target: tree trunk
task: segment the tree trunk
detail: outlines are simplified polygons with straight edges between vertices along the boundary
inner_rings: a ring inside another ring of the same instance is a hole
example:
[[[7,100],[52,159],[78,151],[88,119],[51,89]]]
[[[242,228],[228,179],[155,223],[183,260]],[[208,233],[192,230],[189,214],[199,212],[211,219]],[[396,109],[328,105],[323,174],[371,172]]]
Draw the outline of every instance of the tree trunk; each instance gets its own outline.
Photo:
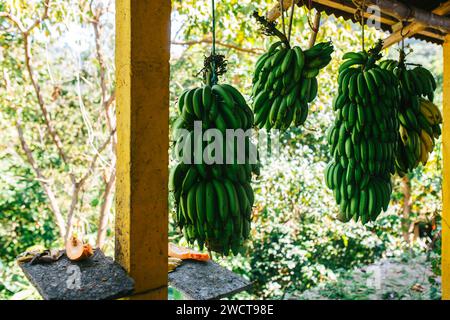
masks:
[[[410,242],[411,244],[410,229],[411,223],[410,219],[411,207],[411,188],[410,179],[406,176],[402,178],[402,184],[403,188],[404,200],[402,218],[402,232],[404,240],[409,244]]]
[[[111,173],[110,177],[107,182],[105,190],[103,197],[103,202],[100,211],[100,216],[98,225],[97,240],[97,247],[102,248],[105,243],[106,234],[108,226],[108,220],[112,206],[112,202],[114,194],[113,190],[114,188],[116,174],[114,168]]]

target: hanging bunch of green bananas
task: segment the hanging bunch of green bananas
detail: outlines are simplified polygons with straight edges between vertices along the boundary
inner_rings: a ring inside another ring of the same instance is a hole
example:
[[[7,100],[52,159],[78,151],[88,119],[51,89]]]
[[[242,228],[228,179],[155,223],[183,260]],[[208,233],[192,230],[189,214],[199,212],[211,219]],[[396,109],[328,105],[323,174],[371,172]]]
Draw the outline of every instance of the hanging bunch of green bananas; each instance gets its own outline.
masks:
[[[382,210],[386,211],[389,204],[392,190],[391,181],[391,173],[395,172],[394,161],[398,138],[398,125],[396,112],[399,99],[397,80],[393,73],[382,69],[376,64],[381,48],[380,44],[368,52],[351,52],[344,55],[345,62],[340,66],[338,79],[339,91],[334,103],[336,118],[333,126],[329,128],[327,135],[328,142],[333,159],[327,166],[325,172],[326,185],[334,191],[335,198],[340,207],[339,219],[346,222],[352,219],[356,221],[360,220],[363,224],[376,219]]]
[[[399,86],[401,97],[398,112],[398,119],[400,123],[400,127],[399,144],[395,164],[397,174],[401,177],[415,168],[421,163],[425,165],[435,145],[434,138],[438,138],[441,133],[442,116],[437,106],[432,103],[436,86],[436,82],[432,74],[426,69],[420,66],[411,69],[407,69],[404,59],[404,53],[402,51],[400,61],[390,60],[385,60],[379,64],[382,68],[393,72],[399,80]]]
[[[245,156],[237,153],[237,144],[226,140],[225,130],[230,129],[250,129],[253,124],[253,113],[238,90],[227,84],[214,84],[185,91],[178,100],[178,105],[180,116],[175,122],[174,133],[176,156],[179,162],[171,171],[168,188],[174,193],[176,204],[175,222],[183,231],[185,237],[192,245],[196,240],[201,249],[205,244],[210,250],[227,255],[231,249],[235,255],[249,235],[252,208],[254,201],[254,195],[251,185],[252,173],[259,174],[259,163],[251,159],[252,151],[256,152],[256,148],[251,142],[249,137],[245,136]],[[212,144],[216,142],[217,136],[205,134],[196,135],[195,121],[201,121],[203,130],[216,129],[224,143],[220,148],[211,149]],[[223,151],[222,164],[214,163],[211,158]],[[229,155],[232,161],[227,160]]]
[[[204,129],[212,128],[216,128],[225,134],[225,129],[241,129],[246,130],[252,128],[254,120],[253,112],[247,104],[244,98],[237,89],[230,85],[226,84],[218,84],[211,86],[207,85],[201,88],[196,88],[184,91],[178,100],[178,110],[184,125],[188,128],[193,128],[194,121],[202,121],[202,125]]]
[[[380,67],[394,72],[399,79],[401,83],[403,93],[408,94],[414,95],[421,96],[425,98],[432,102],[434,101],[434,93],[437,87],[436,81],[432,73],[427,69],[421,66],[416,66],[411,69],[407,69],[405,63],[400,63],[395,60],[385,60],[380,63]]]
[[[320,43],[303,52],[299,46],[291,47],[280,41],[272,44],[268,51],[259,58],[255,68],[252,93],[253,99],[253,107],[255,114],[255,124],[260,128],[285,130],[293,124],[298,127],[306,121],[308,113],[308,104],[316,98],[318,91],[318,84],[317,77],[321,69],[330,64],[333,47],[331,42]]]

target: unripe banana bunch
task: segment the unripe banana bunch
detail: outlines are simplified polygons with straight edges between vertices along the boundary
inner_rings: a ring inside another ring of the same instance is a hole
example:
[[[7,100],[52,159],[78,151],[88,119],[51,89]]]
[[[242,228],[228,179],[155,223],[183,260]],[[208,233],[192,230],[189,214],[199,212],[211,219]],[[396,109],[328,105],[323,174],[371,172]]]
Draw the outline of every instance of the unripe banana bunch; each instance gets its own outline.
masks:
[[[241,129],[246,130],[252,128],[254,120],[254,116],[252,111],[239,91],[231,85],[225,84],[216,84],[212,86],[206,85],[203,87],[184,91],[178,100],[178,110],[184,123],[187,128],[192,128],[195,121],[202,121],[203,128],[216,128],[223,132],[227,129]]]
[[[267,53],[263,54],[257,61],[254,74],[252,94],[253,98],[253,107],[255,114],[255,124],[260,128],[285,130],[293,124],[297,126],[303,125],[308,115],[308,104],[316,98],[318,91],[318,85],[317,76],[322,68],[330,64],[333,47],[331,42],[320,43],[305,51],[297,46],[291,48],[285,46],[281,41],[272,44]]]
[[[175,221],[182,230],[186,239],[192,244],[196,241],[201,249],[205,245],[211,250],[228,256],[230,250],[236,255],[244,242],[249,236],[252,207],[254,203],[254,194],[251,185],[252,174],[259,174],[260,167],[259,162],[250,161],[251,150],[256,150],[249,137],[245,137],[245,152],[244,161],[238,160],[240,156],[236,152],[236,143],[230,144],[226,141],[225,129],[250,129],[253,124],[253,113],[238,90],[229,85],[221,84],[212,86],[208,85],[184,92],[180,97],[178,105],[181,116],[176,120],[174,134],[176,142],[175,147],[187,144],[191,148],[184,148],[177,153],[177,157],[180,162],[172,168],[169,180],[169,188],[174,194],[176,205]],[[204,159],[207,149],[218,138],[214,136],[208,140],[202,135],[195,137],[194,121],[201,121],[204,129],[218,129],[224,142],[223,150],[223,164],[212,164]],[[233,150],[232,162],[226,161]],[[195,160],[195,155],[200,155],[201,162]],[[183,135],[181,129],[187,129],[188,133]]]
[[[435,144],[434,139],[439,137],[441,133],[442,116],[438,108],[431,101],[434,96],[434,92],[436,88],[436,83],[434,78],[428,70],[420,66],[412,69],[407,69],[404,62],[400,63],[394,60],[385,60],[380,64],[383,68],[393,71],[399,80],[399,85],[401,96],[398,115],[398,119],[400,123],[399,145],[396,157],[396,168],[397,174],[401,177],[415,168],[421,163],[426,164]],[[423,98],[427,96],[429,100]]]
[[[388,59],[381,62],[380,67],[394,72],[398,77],[400,81],[404,84],[404,88],[405,92],[412,95],[416,95],[421,96],[427,98],[432,102],[434,101],[434,93],[437,87],[436,81],[432,73],[427,69],[421,66],[416,66],[411,69],[406,69],[404,65],[401,69],[402,72],[397,74],[400,71],[395,71],[399,66],[399,62],[395,60]]]
[[[394,161],[398,138],[397,108],[399,99],[399,95],[396,77],[389,71],[381,69],[375,62],[377,53],[371,54],[364,52],[351,52],[344,55],[345,62],[340,66],[338,82],[339,90],[334,102],[334,108],[336,115],[335,124],[328,129],[327,138],[331,153],[334,159],[327,165],[325,172],[326,185],[333,190],[335,198],[340,207],[339,220],[347,222],[352,219],[356,221],[360,220],[363,224],[376,219],[382,211],[386,211],[389,204],[392,190],[391,179],[391,173],[395,172]]]

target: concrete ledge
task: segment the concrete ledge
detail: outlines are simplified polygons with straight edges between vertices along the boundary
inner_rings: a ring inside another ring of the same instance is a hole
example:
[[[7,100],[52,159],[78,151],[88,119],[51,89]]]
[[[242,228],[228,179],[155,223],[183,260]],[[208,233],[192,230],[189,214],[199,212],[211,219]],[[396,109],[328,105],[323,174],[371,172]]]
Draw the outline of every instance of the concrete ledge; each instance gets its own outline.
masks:
[[[185,260],[181,266],[169,274],[169,285],[180,291],[185,295],[186,299],[199,300],[213,300],[231,296],[239,292],[245,291],[251,289],[251,282],[212,261],[204,262]]]
[[[130,296],[133,292],[134,286],[134,282],[120,265],[104,255],[99,249],[96,249],[93,257],[81,262],[73,262],[69,260],[65,254],[56,262],[48,263],[31,264],[30,262],[24,263],[19,263],[19,265],[30,282],[34,285],[45,300],[104,300],[115,299]]]

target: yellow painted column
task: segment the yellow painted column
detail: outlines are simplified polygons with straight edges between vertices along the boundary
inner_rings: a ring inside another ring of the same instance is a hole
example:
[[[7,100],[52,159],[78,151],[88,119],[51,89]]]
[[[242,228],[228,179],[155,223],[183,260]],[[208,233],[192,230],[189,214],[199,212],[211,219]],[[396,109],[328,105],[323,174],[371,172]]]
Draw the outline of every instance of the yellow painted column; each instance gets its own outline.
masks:
[[[116,225],[115,258],[126,269],[135,281],[136,299],[167,299],[168,201],[169,95],[170,20],[171,0],[116,0],[116,31],[117,131],[118,139],[117,150]]]
[[[450,219],[450,36],[447,36],[444,45],[444,52],[443,63],[444,67],[443,78],[443,138],[443,191],[442,233],[442,298],[446,300],[450,300],[450,225],[449,227]]]

